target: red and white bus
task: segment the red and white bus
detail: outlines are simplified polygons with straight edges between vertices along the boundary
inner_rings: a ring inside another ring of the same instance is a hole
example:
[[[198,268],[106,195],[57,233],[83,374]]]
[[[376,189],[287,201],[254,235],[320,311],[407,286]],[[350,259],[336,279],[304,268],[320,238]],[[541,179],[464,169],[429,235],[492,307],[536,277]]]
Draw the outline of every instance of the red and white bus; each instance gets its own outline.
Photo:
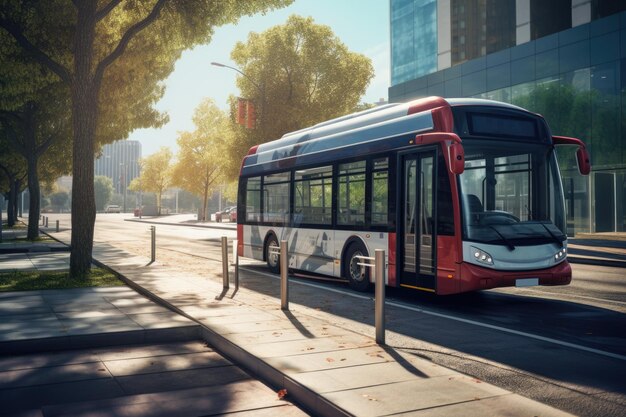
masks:
[[[590,170],[589,156],[583,143],[577,139],[552,135],[543,117],[515,106],[488,100],[431,97],[406,103],[386,105],[335,119],[285,135],[280,139],[253,147],[243,161],[239,181],[237,234],[239,255],[266,261],[271,270],[277,271],[279,261],[267,248],[287,239],[290,269],[348,280],[352,288],[364,291],[370,286],[369,275],[362,276],[356,256],[373,256],[375,249],[384,249],[387,256],[387,286],[412,288],[442,295],[507,286],[566,285],[571,281],[571,269],[567,261],[567,244],[564,199],[554,145],[576,145],[580,173],[587,175]]]

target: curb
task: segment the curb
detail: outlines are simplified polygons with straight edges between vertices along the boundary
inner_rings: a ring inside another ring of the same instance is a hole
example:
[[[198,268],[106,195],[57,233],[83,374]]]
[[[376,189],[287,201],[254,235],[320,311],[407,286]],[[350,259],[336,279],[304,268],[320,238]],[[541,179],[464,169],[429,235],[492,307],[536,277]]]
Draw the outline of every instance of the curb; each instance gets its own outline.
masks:
[[[567,258],[568,262],[575,264],[584,264],[589,265],[611,267],[622,268],[626,268],[626,261],[615,260],[607,259],[599,259],[584,257],[580,257],[573,255],[568,254]]]
[[[225,230],[231,230],[236,231],[236,227],[222,226],[215,225],[211,224],[190,224],[182,223],[166,222],[146,220],[132,219],[124,219],[124,221],[134,222],[139,223],[144,223],[160,225],[178,226],[207,228]]]
[[[275,389],[287,389],[290,401],[294,402],[312,416],[335,417],[353,417],[353,415],[331,403],[312,390],[292,379],[285,374],[238,346],[170,303],[99,261],[93,259],[94,263],[100,267],[105,268],[115,273],[126,285],[157,304],[185,317],[196,323],[200,330],[200,338],[212,347],[220,354],[263,382]]]
[[[72,335],[35,339],[26,339],[0,342],[0,355],[51,352],[81,349],[89,349],[94,348],[159,343],[188,342],[202,339],[201,327],[197,324],[183,327],[158,329],[149,329],[79,335]]]

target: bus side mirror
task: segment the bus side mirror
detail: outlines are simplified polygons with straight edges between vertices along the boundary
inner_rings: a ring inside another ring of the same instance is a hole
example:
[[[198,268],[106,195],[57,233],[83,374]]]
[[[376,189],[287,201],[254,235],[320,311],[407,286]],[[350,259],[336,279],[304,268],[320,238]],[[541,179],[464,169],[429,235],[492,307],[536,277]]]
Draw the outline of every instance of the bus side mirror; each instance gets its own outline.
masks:
[[[582,147],[579,147],[576,153],[578,168],[581,175],[587,175],[590,173],[591,169],[590,156],[586,148]]]
[[[455,174],[461,174],[464,172],[465,160],[464,153],[464,149],[461,143],[455,142],[450,145],[449,149],[450,157],[450,171]]]

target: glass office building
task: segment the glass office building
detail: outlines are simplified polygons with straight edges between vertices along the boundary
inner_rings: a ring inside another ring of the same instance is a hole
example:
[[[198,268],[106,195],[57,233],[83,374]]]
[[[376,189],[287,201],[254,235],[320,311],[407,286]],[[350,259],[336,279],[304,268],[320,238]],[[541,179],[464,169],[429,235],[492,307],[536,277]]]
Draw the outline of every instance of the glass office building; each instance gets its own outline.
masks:
[[[94,169],[95,176],[105,176],[110,178],[113,183],[115,192],[119,194],[123,194],[132,180],[140,175],[140,162],[142,155],[141,142],[133,140],[120,140],[109,144],[105,144],[102,148],[98,158],[95,160]]]
[[[399,102],[427,96],[487,98],[512,103],[543,115],[549,123],[553,134],[578,137],[588,145],[592,157],[593,171],[589,177],[578,175],[572,153],[562,150],[559,154],[568,213],[568,232],[570,236],[584,232],[626,232],[626,1],[586,0],[391,0],[391,86],[389,90],[389,102]]]

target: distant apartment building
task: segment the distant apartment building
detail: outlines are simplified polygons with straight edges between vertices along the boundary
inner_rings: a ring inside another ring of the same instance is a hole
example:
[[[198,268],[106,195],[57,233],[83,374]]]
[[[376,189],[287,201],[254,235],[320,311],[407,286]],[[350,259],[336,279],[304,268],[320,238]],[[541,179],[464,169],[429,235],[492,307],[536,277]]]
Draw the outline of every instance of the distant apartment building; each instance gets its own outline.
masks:
[[[553,134],[578,137],[586,143],[591,153],[593,170],[587,178],[578,175],[575,168],[560,159],[568,218],[568,233],[626,231],[626,1],[610,0],[390,0],[391,74],[389,102],[402,102],[426,96],[485,98],[512,103],[543,115],[549,124]]]
[[[132,180],[140,175],[140,170],[139,162],[142,156],[141,142],[132,140],[121,140],[103,146],[100,156],[95,162],[95,176],[107,176],[112,180],[114,187],[116,193],[123,194],[126,189]]]

